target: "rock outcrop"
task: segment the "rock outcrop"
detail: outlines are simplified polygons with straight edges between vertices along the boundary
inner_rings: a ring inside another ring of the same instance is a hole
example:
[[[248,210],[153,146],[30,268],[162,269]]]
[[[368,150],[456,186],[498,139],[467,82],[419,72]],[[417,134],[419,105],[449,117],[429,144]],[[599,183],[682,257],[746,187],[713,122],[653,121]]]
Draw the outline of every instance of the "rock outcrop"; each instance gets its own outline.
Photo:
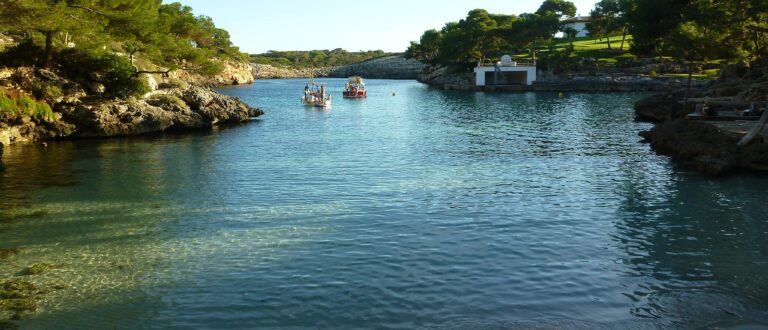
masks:
[[[152,83],[156,90],[140,98],[122,99],[104,99],[97,93],[87,94],[80,84],[58,76],[55,72],[39,69],[22,67],[11,69],[0,68],[0,88],[10,95],[32,94],[42,86],[57,92],[45,96],[47,102],[53,106],[53,116],[35,116],[0,111],[0,144],[8,145],[21,142],[33,142],[65,137],[102,137],[135,135],[173,130],[183,130],[209,127],[216,124],[242,122],[262,114],[261,110],[250,107],[238,99],[220,94],[209,88],[190,85],[179,80],[168,77],[157,78],[147,75],[143,78]],[[162,79],[160,84],[155,79]]]
[[[329,77],[345,78],[351,76],[361,76],[372,79],[418,79],[421,72],[425,69],[426,65],[416,60],[410,59],[406,59],[402,56],[388,56],[350,65],[340,67],[333,70],[328,73]]]
[[[736,144],[756,122],[747,120],[738,116],[742,111],[755,103],[755,110],[765,107],[768,96],[768,58],[762,58],[748,65],[740,64],[730,66],[723,71],[718,81],[712,84],[694,89],[689,95],[691,99],[683,106],[684,93],[679,91],[652,96],[636,103],[635,110],[638,120],[649,121],[657,123],[651,131],[642,134],[658,153],[670,156],[684,167],[708,174],[717,175],[740,169],[768,172],[768,140],[765,131],[750,143],[742,148]],[[693,111],[698,103],[706,103],[708,109],[707,113],[722,113],[707,120],[691,120],[684,118]],[[731,113],[730,117],[722,117],[724,113]]]
[[[223,68],[221,72],[213,76],[206,76],[181,70],[174,71],[169,74],[171,78],[176,78],[193,85],[211,87],[235,85],[249,84],[253,83],[254,79],[253,71],[249,63],[241,62],[237,62],[228,60],[220,62]]]
[[[72,136],[93,137],[126,136],[160,132],[172,130],[184,130],[208,127],[217,124],[243,122],[264,114],[261,110],[250,107],[235,98],[219,94],[212,90],[205,88],[193,86],[186,89],[178,89],[164,90],[152,94],[146,99],[134,101],[117,100],[92,104],[84,104],[73,107],[62,109],[63,119],[74,124],[77,128]]]
[[[649,141],[654,149],[661,154],[669,155],[683,167],[710,175],[719,175],[742,168],[757,171],[768,171],[768,141],[763,135],[743,148],[736,146],[743,134],[711,123],[679,119],[658,124],[651,131],[643,133],[644,137]]]

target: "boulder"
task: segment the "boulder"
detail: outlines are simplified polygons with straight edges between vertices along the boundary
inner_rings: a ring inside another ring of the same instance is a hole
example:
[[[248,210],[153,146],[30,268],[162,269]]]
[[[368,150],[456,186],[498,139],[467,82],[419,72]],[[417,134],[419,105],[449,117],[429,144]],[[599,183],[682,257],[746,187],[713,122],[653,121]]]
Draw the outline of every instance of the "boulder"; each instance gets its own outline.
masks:
[[[99,137],[137,135],[155,132],[161,132],[173,125],[172,114],[158,107],[152,106],[143,101],[131,102],[118,100],[92,105],[83,105],[75,107],[73,111],[65,113],[65,118],[75,123],[78,128],[77,136]]]
[[[106,87],[101,83],[97,82],[90,82],[89,84],[89,88],[92,93],[98,94],[102,94],[106,91]]]
[[[147,74],[142,74],[140,77],[146,84],[149,87],[150,91],[156,91],[159,87],[158,83],[155,78],[151,75]]]
[[[199,87],[191,87],[183,92],[180,96],[193,111],[200,115],[211,124],[221,123],[242,122],[264,114],[260,109],[252,108],[236,98],[220,94],[212,90]]]
[[[0,171],[4,170],[3,169],[2,159],[3,151],[3,145],[4,144],[0,143]]]

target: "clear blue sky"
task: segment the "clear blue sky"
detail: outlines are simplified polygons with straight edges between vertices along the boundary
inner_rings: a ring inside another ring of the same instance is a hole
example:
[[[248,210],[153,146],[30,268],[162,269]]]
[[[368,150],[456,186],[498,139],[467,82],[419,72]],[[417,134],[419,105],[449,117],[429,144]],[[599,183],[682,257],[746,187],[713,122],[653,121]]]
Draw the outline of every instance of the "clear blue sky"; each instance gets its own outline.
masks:
[[[261,53],[271,50],[302,50],[342,48],[351,51],[380,49],[386,51],[399,52],[404,51],[412,40],[418,40],[424,31],[432,28],[439,29],[447,22],[461,20],[471,9],[480,8],[499,14],[517,14],[534,12],[544,0],[403,0],[372,1],[368,0],[327,0],[323,1],[295,0],[278,1],[274,0],[179,0],[182,4],[193,7],[195,15],[204,15],[212,17],[216,25],[229,31],[233,41],[243,51],[251,53]],[[579,14],[586,16],[598,0],[574,0]],[[177,2],[164,0],[164,3]]]

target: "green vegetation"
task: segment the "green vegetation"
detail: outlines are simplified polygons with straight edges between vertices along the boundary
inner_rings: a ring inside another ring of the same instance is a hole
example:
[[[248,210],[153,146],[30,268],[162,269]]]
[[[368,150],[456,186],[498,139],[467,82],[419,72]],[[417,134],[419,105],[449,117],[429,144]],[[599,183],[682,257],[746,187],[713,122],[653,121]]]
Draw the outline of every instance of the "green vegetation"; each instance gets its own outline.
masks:
[[[386,56],[396,55],[392,53],[387,53],[381,50],[354,52],[348,52],[343,49],[336,49],[332,50],[294,51],[272,51],[262,54],[251,55],[251,62],[261,64],[267,64],[277,67],[296,68],[331,67],[348,65]]]
[[[722,2],[703,0],[600,0],[591,12],[588,27],[591,35],[598,38],[576,39],[574,30],[565,28],[561,18],[574,16],[575,10],[571,2],[560,0],[546,0],[536,13],[517,16],[495,15],[481,9],[471,10],[464,20],[448,23],[440,30],[426,30],[418,42],[412,42],[405,55],[427,63],[459,68],[467,68],[487,59],[497,59],[503,54],[515,54],[537,60],[537,55],[542,57],[539,63],[551,68],[569,69],[574,60],[596,60],[597,65],[631,66],[638,57],[670,58],[688,63],[689,73],[702,72],[709,62],[750,61],[760,56],[768,55],[768,2],[764,0],[746,0]],[[553,41],[555,31],[565,31],[565,39]],[[628,44],[632,54],[622,53]]]
[[[422,36],[419,42],[412,42],[406,53],[406,57],[413,58],[429,63],[445,65],[461,68],[470,67],[489,58],[497,58],[506,53],[514,54],[526,49],[533,50],[551,40],[553,36],[561,27],[560,19],[565,16],[571,17],[575,15],[576,9],[572,2],[560,0],[546,0],[535,13],[526,13],[519,16],[491,14],[482,9],[476,9],[469,12],[466,18],[457,22],[447,23],[440,31],[434,30],[428,30]],[[530,54],[535,58],[535,51]]]
[[[158,94],[153,96],[151,100],[150,99],[150,104],[157,106],[165,107],[170,106],[174,106],[180,109],[187,109],[188,107],[182,99],[177,96],[168,94]]]
[[[0,89],[0,115],[15,117],[27,115],[37,119],[52,121],[56,119],[56,117],[48,103],[35,101],[27,95],[21,94],[14,96],[8,95],[4,90]]]
[[[119,54],[128,59],[127,63],[132,66],[134,77],[143,71],[165,71],[169,69],[180,68],[205,74],[216,74],[222,66],[211,58],[247,60],[247,56],[233,46],[227,31],[217,28],[209,17],[193,15],[192,8],[177,3],[163,4],[157,0],[113,0],[107,1],[85,0],[52,0],[48,1],[32,0],[9,0],[0,2],[0,33],[11,36],[20,41],[19,45],[7,50],[5,56],[0,56],[0,64],[11,65],[39,65],[45,68],[65,64],[73,51],[82,59],[93,59],[100,63],[111,60],[115,65],[124,66],[113,59],[108,59],[104,53]],[[141,57],[164,68],[138,66],[137,57]]]

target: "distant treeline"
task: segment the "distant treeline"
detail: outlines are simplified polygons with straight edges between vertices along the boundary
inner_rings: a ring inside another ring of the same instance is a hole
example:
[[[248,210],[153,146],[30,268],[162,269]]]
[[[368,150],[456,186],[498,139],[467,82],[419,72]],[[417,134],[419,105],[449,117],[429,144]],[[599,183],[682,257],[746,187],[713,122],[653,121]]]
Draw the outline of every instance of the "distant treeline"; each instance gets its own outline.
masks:
[[[331,67],[348,65],[386,56],[394,55],[397,53],[388,53],[380,50],[353,52],[349,52],[343,49],[338,48],[331,50],[293,51],[268,51],[267,53],[251,55],[251,62],[261,64],[266,64],[278,67],[295,68]]]

